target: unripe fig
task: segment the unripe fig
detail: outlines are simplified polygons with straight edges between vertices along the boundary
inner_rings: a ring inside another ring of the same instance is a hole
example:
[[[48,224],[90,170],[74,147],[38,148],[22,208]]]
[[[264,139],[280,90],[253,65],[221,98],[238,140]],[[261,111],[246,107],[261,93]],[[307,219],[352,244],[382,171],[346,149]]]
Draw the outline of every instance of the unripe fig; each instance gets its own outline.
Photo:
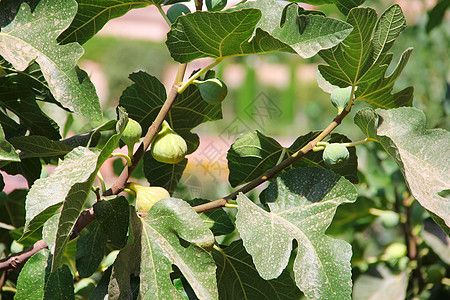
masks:
[[[342,165],[348,160],[350,155],[348,150],[347,147],[341,144],[335,143],[330,143],[332,144],[327,144],[323,152],[323,160],[329,165]]]
[[[338,113],[341,113],[346,107],[350,99],[352,88],[350,85],[349,87],[345,88],[338,88],[334,90],[333,91],[331,95],[331,101],[334,106],[338,109]]]
[[[221,102],[225,98],[227,94],[227,88],[226,84],[217,78],[214,78],[203,81],[194,82],[199,89],[201,95],[204,100],[210,104],[217,104]]]
[[[219,11],[223,9],[226,5],[227,4],[227,0],[206,0],[206,6],[208,11]]]
[[[398,225],[399,221],[399,215],[396,213],[392,211],[385,211],[384,213],[380,215],[380,219],[382,224],[387,228],[392,228]]]
[[[386,248],[385,252],[381,255],[381,259],[385,261],[400,258],[406,255],[407,249],[405,244],[399,243],[396,242],[391,244]]]
[[[128,187],[136,193],[136,210],[139,212],[148,212],[153,205],[160,200],[165,198],[170,197],[170,195],[167,190],[161,187],[146,187],[136,183],[130,183]]]
[[[179,16],[185,15],[192,12],[190,10],[186,5],[180,4],[173,4],[175,5],[171,6],[167,12],[167,16],[171,23],[173,24]]]
[[[182,137],[172,130],[168,123],[164,121],[161,126],[161,130],[156,136],[152,144],[151,149],[151,153],[154,159],[162,163],[175,164],[183,160],[187,152],[187,145],[185,141]]]
[[[129,118],[126,126],[123,132],[122,133],[121,139],[128,147],[132,149],[134,145],[134,144],[138,142],[140,138],[142,133],[142,129],[139,123],[133,119]]]

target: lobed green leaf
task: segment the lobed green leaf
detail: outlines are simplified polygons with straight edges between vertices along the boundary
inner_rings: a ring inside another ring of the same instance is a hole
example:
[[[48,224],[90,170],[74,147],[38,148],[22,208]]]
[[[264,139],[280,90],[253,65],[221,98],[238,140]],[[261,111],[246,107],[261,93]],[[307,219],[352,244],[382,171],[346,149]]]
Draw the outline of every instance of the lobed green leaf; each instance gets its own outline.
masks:
[[[38,63],[52,93],[56,100],[65,107],[90,119],[99,119],[102,113],[95,89],[87,74],[76,66],[77,62],[84,52],[83,48],[78,44],[74,43],[67,45],[58,45],[56,39],[69,25],[77,10],[76,0],[41,0],[32,13],[28,3],[22,3],[17,14],[12,22],[5,26],[0,33],[0,54],[18,70],[23,72],[34,60]]]
[[[195,211],[184,201],[173,198],[166,198],[156,203],[151,209],[145,219],[141,219],[133,213],[131,219],[131,223],[134,240],[134,244],[130,244],[120,252],[113,266],[109,286],[109,299],[123,299],[131,296],[132,292],[130,277],[134,275],[140,277],[139,289],[140,297],[155,299],[184,299],[174,286],[170,278],[170,274],[172,270],[172,264],[176,265],[183,274],[199,299],[217,299],[217,289],[215,277],[215,265],[211,255],[199,246],[211,247],[214,242],[214,237]]]
[[[262,0],[258,1],[251,1],[240,4],[233,8],[233,10],[247,9],[250,8],[261,10],[262,15],[255,27],[254,35],[256,32],[256,27],[268,33],[275,38],[288,45],[298,54],[305,59],[313,56],[321,50],[330,48],[338,44],[346,38],[353,29],[351,25],[342,21],[325,17],[319,14],[306,14],[311,12],[305,11],[297,5],[291,5],[285,6],[278,2],[273,0]],[[299,27],[300,18],[302,21],[302,28]]]
[[[450,169],[449,165],[450,141],[450,133],[442,129],[426,129],[426,122],[424,113],[416,108],[408,108],[407,107],[388,110],[379,109],[376,111],[370,108],[360,110],[355,116],[355,122],[367,136],[380,142],[387,153],[391,155],[399,166],[406,180],[412,194],[422,206],[444,220],[446,225],[450,227],[450,201],[441,195],[442,191],[450,189]]]
[[[266,280],[278,277],[288,263],[292,248],[292,239],[296,240],[298,244],[297,254],[293,266],[296,284],[303,291],[307,298],[324,299],[338,298],[343,299],[350,299],[351,291],[351,246],[344,241],[331,238],[324,234],[330,224],[338,206],[344,203],[354,202],[357,196],[355,187],[345,179],[327,170],[316,168],[297,168],[284,173],[271,182],[265,194],[265,198],[270,209],[270,213],[257,206],[241,193],[237,198],[238,210],[236,218],[236,224],[247,251],[252,257],[259,274]]]
[[[410,87],[391,95],[395,81],[403,70],[410,56],[411,49],[406,50],[402,56],[397,66],[390,76],[385,76],[386,71],[392,60],[392,54],[388,52],[399,35],[406,28],[406,21],[399,5],[393,5],[384,12],[377,21],[377,15],[374,9],[368,8],[353,8],[346,19],[354,28],[351,34],[339,45],[331,49],[323,50],[319,54],[328,65],[319,65],[319,74],[331,84],[344,88],[348,86],[357,87],[355,100],[365,100],[376,108],[393,108],[403,106],[411,106],[414,90]]]

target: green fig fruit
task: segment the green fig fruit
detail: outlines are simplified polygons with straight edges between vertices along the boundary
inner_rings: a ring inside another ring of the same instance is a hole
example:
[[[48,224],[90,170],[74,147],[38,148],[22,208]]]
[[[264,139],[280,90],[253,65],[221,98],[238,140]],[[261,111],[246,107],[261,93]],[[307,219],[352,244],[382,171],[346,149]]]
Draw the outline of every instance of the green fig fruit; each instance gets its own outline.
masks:
[[[211,12],[217,11],[221,11],[226,5],[227,4],[227,0],[207,0],[205,1],[207,9],[207,10]]]
[[[135,192],[136,196],[136,210],[139,212],[148,212],[153,205],[159,201],[170,196],[169,192],[165,189],[161,187],[146,187],[136,183],[130,183],[129,188]]]
[[[164,121],[161,126],[161,130],[156,136],[152,144],[151,149],[151,153],[154,159],[162,163],[175,164],[183,160],[187,152],[187,145],[185,141],[182,137],[172,130],[168,123]]]
[[[350,155],[348,150],[347,147],[341,144],[335,143],[330,143],[332,144],[327,144],[323,152],[323,159],[327,164],[331,166],[336,165],[344,165],[347,160],[348,160]]]
[[[129,118],[126,126],[123,132],[122,133],[121,139],[128,147],[132,149],[135,143],[137,143],[141,137],[142,133],[142,128],[138,122],[130,118]]]
[[[190,10],[186,5],[180,4],[174,4],[174,5],[170,7],[166,14],[168,18],[172,24],[175,23],[176,19],[180,16],[185,15],[192,12]]]
[[[208,79],[204,81],[196,81],[195,83],[198,88],[203,99],[210,104],[217,104],[221,102],[226,97],[227,93],[227,88],[226,84],[217,78],[211,78],[213,79]]]
[[[390,211],[385,211],[384,213],[380,215],[380,220],[384,227],[388,228],[392,228],[398,225],[399,221],[399,216],[396,212]]]
[[[334,90],[333,91],[331,95],[331,101],[334,106],[338,109],[338,113],[341,113],[346,107],[350,99],[352,88],[350,85],[349,87],[343,88],[338,88]]]

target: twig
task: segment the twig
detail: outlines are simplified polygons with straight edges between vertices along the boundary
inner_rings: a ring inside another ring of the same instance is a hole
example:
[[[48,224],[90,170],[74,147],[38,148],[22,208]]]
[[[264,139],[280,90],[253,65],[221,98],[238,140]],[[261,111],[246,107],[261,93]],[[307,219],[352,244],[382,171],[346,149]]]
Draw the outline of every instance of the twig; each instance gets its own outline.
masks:
[[[31,256],[40,251],[48,247],[44,241],[45,240],[41,240],[37,242],[32,246],[18,253],[13,254],[4,259],[3,258],[0,262],[0,271],[15,269],[21,267]]]
[[[223,198],[200,205],[194,207],[194,210],[199,213],[223,207],[228,203],[228,200],[236,199],[237,195],[240,193],[246,193],[252,190],[256,187],[268,180],[272,178],[280,172],[287,167],[291,165],[296,161],[305,155],[315,147],[317,143],[321,141],[336,128],[350,111],[351,110],[345,110],[337,116],[317,137],[299,150],[286,159],[272,168],[265,171],[262,175],[236,191]]]

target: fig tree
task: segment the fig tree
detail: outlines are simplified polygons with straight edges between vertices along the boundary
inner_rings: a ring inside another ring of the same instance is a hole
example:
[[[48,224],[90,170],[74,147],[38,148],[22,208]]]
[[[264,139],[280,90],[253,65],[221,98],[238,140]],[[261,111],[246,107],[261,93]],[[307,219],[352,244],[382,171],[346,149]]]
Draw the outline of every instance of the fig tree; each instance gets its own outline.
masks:
[[[130,183],[129,188],[135,192],[136,196],[136,210],[139,212],[148,212],[153,205],[160,200],[165,198],[170,197],[170,195],[167,190],[161,187],[146,187],[136,183]]]
[[[331,166],[336,165],[342,165],[348,160],[350,155],[348,150],[347,147],[341,144],[337,143],[330,143],[332,144],[327,144],[323,152],[323,159],[327,164]]]
[[[226,84],[217,78],[211,78],[213,79],[208,79],[204,81],[196,81],[194,82],[199,89],[201,95],[204,100],[210,104],[217,104],[221,102],[226,97],[227,93],[227,88]]]
[[[175,164],[183,160],[187,152],[187,145],[184,139],[174,131],[172,129],[166,121],[164,121],[161,126],[161,130],[156,136],[152,144],[151,149],[151,153],[154,159],[162,163]]]

